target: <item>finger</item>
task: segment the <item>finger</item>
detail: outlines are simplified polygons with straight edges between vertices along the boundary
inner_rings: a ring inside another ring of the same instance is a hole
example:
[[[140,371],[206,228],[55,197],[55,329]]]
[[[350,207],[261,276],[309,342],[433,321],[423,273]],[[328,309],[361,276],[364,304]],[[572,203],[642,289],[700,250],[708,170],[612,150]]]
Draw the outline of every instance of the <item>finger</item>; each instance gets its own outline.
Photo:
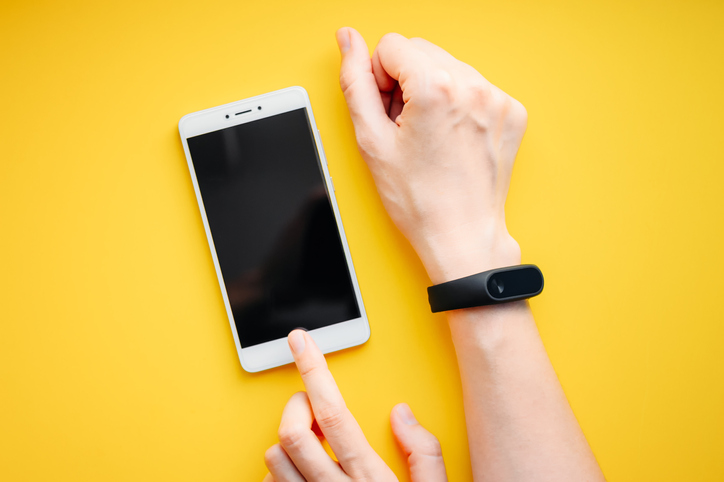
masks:
[[[420,50],[424,52],[430,58],[435,60],[438,65],[443,66],[449,66],[454,65],[459,61],[444,49],[424,39],[417,37],[409,39],[411,43],[415,45]]]
[[[372,137],[376,142],[380,142],[382,137],[388,133],[393,126],[387,116],[372,68],[372,63],[366,43],[361,35],[355,30],[347,26],[338,30],[336,35],[342,58],[340,72],[340,83],[356,132],[366,137]]]
[[[454,79],[475,79],[476,83],[481,81],[488,85],[489,83],[475,68],[457,59],[445,50],[438,46],[422,38],[411,38],[410,41],[419,49],[426,54],[429,58],[433,60],[437,66],[451,73]]]
[[[398,85],[397,81],[391,78],[387,72],[383,69],[379,60],[379,55],[376,48],[372,57],[372,71],[377,83],[384,109],[389,118],[392,94]]]
[[[447,481],[447,477],[440,444],[437,438],[418,423],[407,404],[402,403],[395,406],[392,411],[391,418],[392,431],[408,459],[411,481]]]
[[[309,334],[301,330],[294,330],[288,337],[289,344],[297,366],[305,386],[315,419],[326,439],[343,468],[349,475],[355,468],[373,466],[380,460],[367,441],[361,429],[349,410],[327,366],[325,358]]]
[[[312,429],[313,415],[309,400],[305,392],[298,392],[291,397],[284,409],[278,433],[281,446],[299,471],[308,480],[326,480],[343,475],[342,469],[329,457],[317,436]]]
[[[397,81],[390,76],[384,69],[381,64],[379,57],[379,52],[376,48],[372,56],[372,71],[376,81],[378,88],[380,92],[391,92],[397,84]]]
[[[405,102],[415,94],[415,90],[424,85],[426,73],[429,68],[430,58],[413,43],[401,35],[394,33],[389,33],[382,37],[375,50],[374,58],[376,53],[383,71],[399,83],[404,95]]]
[[[305,480],[296,468],[291,460],[284,450],[279,444],[275,444],[267,450],[264,457],[265,463],[270,472],[271,476],[267,475],[263,481],[266,482],[270,479],[276,482],[304,482]]]

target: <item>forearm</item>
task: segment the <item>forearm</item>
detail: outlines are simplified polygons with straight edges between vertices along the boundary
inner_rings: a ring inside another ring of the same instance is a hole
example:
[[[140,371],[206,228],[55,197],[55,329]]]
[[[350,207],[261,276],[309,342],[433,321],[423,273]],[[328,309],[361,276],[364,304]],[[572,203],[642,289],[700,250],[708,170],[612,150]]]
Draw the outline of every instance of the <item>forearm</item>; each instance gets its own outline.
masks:
[[[605,480],[569,405],[546,353],[527,302],[517,302],[496,306],[453,311],[447,315],[456,350],[461,376],[472,466],[475,480],[530,480],[572,481]]]
[[[521,301],[499,305],[450,311],[447,315],[461,375],[471,460],[475,480],[512,481],[583,481],[604,480],[600,470],[565,396],[545,350],[528,303]],[[428,238],[419,252],[433,283],[437,284],[495,268],[521,264],[521,248],[508,233],[504,220],[483,221],[466,225],[463,229],[432,239]]]
[[[389,34],[381,39],[370,62],[368,50],[359,34],[338,36],[343,57],[339,80],[354,124],[360,151],[368,166],[387,212],[418,253],[434,285],[491,269],[520,264],[520,250],[506,229],[504,208],[514,162],[527,126],[527,112],[522,104],[486,80],[481,74],[428,41]],[[460,310],[448,314],[461,372],[473,468],[477,480],[602,480],[602,476],[565,397],[540,340],[532,315],[526,302],[497,307]]]

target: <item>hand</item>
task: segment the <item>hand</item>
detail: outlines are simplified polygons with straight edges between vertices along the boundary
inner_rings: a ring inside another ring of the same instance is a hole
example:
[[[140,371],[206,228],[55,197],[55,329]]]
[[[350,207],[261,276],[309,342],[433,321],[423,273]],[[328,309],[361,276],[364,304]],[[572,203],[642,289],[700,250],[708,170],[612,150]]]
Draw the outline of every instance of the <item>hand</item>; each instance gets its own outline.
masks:
[[[520,263],[519,246],[508,233],[505,223],[504,208],[514,160],[527,126],[527,112],[520,103],[490,83],[472,67],[457,60],[441,48],[419,38],[407,39],[399,34],[387,34],[379,41],[371,60],[364,39],[353,28],[342,28],[336,34],[342,57],[340,81],[354,126],[359,149],[371,172],[383,203],[393,221],[416,249],[434,284],[496,267]]]
[[[280,443],[271,447],[265,454],[265,462],[270,472],[263,481],[289,482],[296,481],[393,481],[397,480],[394,474],[368,443],[361,429],[348,409],[320,351],[309,334],[300,330],[295,330],[289,335],[288,340],[297,366],[307,391],[294,394],[287,404],[283,412],[278,434]],[[392,410],[391,421],[393,433],[408,458],[411,480],[415,482],[447,480],[442,454],[437,438],[417,423],[409,408],[404,404],[399,404]],[[334,461],[325,451],[319,437],[325,437],[339,462]],[[312,430],[315,420],[321,435]]]

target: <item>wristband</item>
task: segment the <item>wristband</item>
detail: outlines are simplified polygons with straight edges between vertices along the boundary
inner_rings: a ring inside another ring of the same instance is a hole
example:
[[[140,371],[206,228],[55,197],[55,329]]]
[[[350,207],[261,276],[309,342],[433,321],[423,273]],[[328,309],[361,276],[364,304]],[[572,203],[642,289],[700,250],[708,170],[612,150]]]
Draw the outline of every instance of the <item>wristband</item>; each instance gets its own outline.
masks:
[[[521,300],[536,296],[542,292],[544,284],[543,274],[536,265],[520,265],[495,269],[428,287],[428,295],[431,309],[433,313],[459,309],[498,304]]]

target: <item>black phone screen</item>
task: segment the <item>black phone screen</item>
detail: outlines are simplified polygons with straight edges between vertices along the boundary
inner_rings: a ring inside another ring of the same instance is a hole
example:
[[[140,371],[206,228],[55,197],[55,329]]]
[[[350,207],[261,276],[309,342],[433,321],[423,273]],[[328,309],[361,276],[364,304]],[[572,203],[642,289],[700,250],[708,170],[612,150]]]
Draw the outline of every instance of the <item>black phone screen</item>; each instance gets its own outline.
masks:
[[[188,138],[187,141],[240,342],[243,348],[285,337],[295,328],[314,329],[357,318],[360,314],[335,216],[326,190],[309,119],[305,107],[247,123]]]

